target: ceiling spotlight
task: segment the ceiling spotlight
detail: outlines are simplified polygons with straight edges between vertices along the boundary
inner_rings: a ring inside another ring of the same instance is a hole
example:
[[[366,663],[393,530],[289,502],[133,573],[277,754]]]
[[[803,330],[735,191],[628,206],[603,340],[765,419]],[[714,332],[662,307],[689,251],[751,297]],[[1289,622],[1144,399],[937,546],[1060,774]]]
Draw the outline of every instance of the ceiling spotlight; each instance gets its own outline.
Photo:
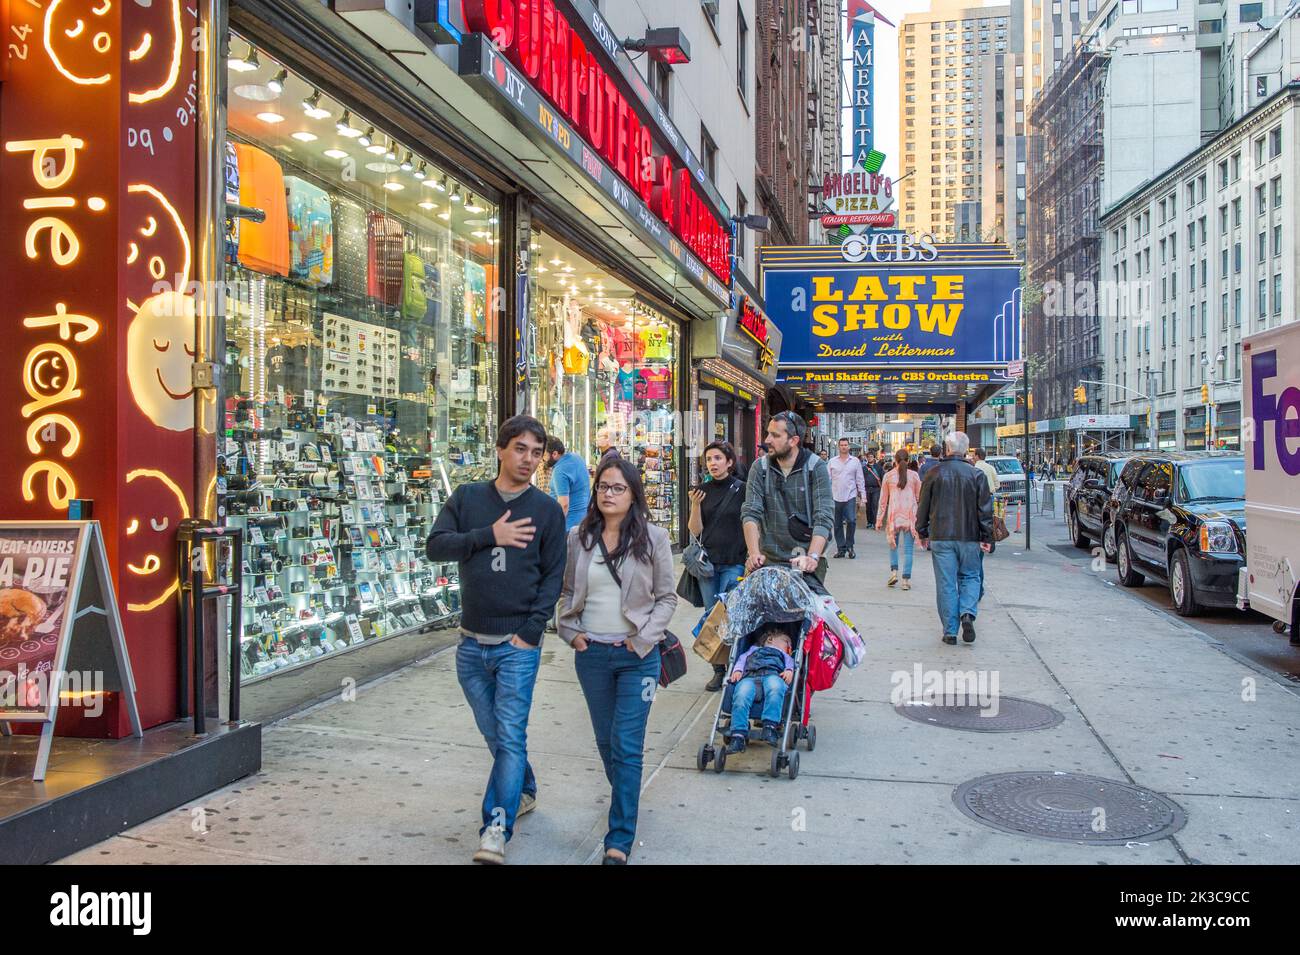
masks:
[[[553,266],[559,267],[565,263],[557,257],[554,257],[548,262]]]
[[[318,140],[316,134],[306,131],[297,131],[292,134],[292,137],[304,143]]]
[[[248,72],[253,71],[259,68],[259,64],[257,52],[249,43],[245,56],[241,57],[231,57],[228,62],[229,69],[239,72]]]
[[[273,111],[265,111],[257,114],[257,118],[269,124],[277,124],[283,121],[284,117],[280,114]]]
[[[288,76],[287,69],[281,68],[267,83],[267,88],[278,95],[284,91],[284,83]]]
[[[467,212],[476,213],[483,211],[483,207],[479,206],[476,201],[474,195],[470,193],[465,207]]]
[[[413,158],[411,151],[407,150],[405,157],[402,161],[399,168],[404,172],[411,172],[414,168],[412,160]]]
[[[403,190],[405,188],[403,183],[390,180],[384,183],[383,187],[388,190],[394,192]]]
[[[427,211],[431,211],[437,207],[433,202],[426,199],[418,203],[419,207]]]
[[[388,139],[388,147],[384,155],[387,160],[392,161],[396,161],[397,155],[391,139]]]
[[[370,141],[368,145],[365,146],[367,152],[376,155],[382,155],[385,151],[385,147],[382,143]],[[363,136],[362,139],[371,139],[367,136]]]
[[[543,265],[538,265],[536,269],[537,273],[547,273],[549,270]]]
[[[422,161],[417,169],[413,173],[414,178],[421,181],[426,180],[428,175],[426,163]]]
[[[438,218],[444,221],[450,220],[450,209],[445,209],[438,214]]]
[[[366,130],[357,140],[359,145],[365,148],[369,148],[371,145],[373,140],[374,130],[373,126],[368,126]]]
[[[452,192],[449,198],[451,202],[461,202],[462,198],[460,194],[460,188],[458,183],[453,188]]]
[[[431,183],[436,190],[445,193],[447,190],[447,178],[445,173],[439,180]]]
[[[349,154],[343,150],[335,148],[325,150],[324,155],[333,159],[342,159],[347,158]]]
[[[327,118],[331,115],[329,110],[320,106],[321,92],[317,89],[311,96],[301,102],[305,113],[311,118],[316,119],[323,119]]]
[[[336,125],[336,128],[340,135],[350,138],[355,138],[362,135],[362,131],[356,128],[351,125],[351,117],[349,109],[345,109]]]

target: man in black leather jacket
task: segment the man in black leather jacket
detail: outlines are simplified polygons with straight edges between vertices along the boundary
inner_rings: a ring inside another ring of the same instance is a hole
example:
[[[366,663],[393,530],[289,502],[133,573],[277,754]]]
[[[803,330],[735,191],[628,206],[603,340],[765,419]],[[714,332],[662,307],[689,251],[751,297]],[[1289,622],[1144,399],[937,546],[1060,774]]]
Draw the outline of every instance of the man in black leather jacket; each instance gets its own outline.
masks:
[[[953,432],[945,438],[945,455],[923,480],[917,515],[917,533],[931,552],[936,584],[937,604],[945,643],[956,644],[959,625],[965,643],[973,642],[976,636],[974,626],[982,589],[982,558],[992,547],[993,511],[992,500],[985,476],[965,460],[970,441],[964,432]]]

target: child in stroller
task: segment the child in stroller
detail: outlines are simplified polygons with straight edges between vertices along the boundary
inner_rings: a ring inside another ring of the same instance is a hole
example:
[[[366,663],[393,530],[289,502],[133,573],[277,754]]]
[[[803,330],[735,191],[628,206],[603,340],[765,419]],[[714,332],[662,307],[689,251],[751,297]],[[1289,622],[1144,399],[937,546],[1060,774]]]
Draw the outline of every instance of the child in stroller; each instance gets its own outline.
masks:
[[[761,687],[763,697],[761,740],[777,745],[785,696],[794,678],[795,664],[790,652],[792,648],[790,635],[779,626],[770,626],[760,633],[751,647],[736,659],[729,680],[734,685],[731,702],[731,725],[727,752],[731,754],[743,752],[747,746],[751,708]]]

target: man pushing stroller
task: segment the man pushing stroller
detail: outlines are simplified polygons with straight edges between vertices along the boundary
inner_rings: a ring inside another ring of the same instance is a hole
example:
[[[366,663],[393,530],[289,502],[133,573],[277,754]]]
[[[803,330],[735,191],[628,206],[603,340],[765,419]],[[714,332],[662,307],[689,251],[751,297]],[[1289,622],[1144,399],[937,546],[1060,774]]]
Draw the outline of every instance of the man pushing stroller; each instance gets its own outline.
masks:
[[[780,739],[779,732],[786,692],[794,677],[795,663],[790,653],[791,641],[788,633],[776,625],[764,631],[750,648],[738,657],[729,680],[735,685],[732,693],[731,728],[727,749],[728,754],[743,752],[747,745],[751,708],[760,687],[763,693],[761,740],[776,745]]]

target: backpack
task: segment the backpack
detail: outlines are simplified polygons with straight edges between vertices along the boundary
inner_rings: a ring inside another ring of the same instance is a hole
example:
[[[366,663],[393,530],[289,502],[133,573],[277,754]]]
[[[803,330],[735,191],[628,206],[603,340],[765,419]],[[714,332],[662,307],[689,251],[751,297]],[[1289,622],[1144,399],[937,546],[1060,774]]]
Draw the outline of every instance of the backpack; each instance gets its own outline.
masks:
[[[817,620],[805,639],[804,650],[808,663],[806,682],[808,693],[824,691],[833,687],[843,663],[843,646],[840,640],[821,620]]]

